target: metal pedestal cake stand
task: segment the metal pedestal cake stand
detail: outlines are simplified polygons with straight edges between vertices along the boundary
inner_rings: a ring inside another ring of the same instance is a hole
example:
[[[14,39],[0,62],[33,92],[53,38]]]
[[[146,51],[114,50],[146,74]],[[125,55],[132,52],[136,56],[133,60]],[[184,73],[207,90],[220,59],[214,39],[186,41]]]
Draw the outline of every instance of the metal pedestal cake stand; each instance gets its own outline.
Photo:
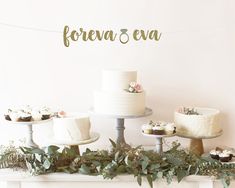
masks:
[[[151,137],[156,139],[156,152],[160,154],[163,152],[163,139],[168,137],[172,137],[176,135],[177,134],[172,134],[166,135],[168,134],[164,135],[158,135],[150,134],[142,133],[143,135],[147,137]]]
[[[189,150],[194,152],[195,153],[199,155],[202,155],[204,152],[203,139],[211,139],[221,136],[223,133],[222,129],[221,131],[214,135],[210,136],[195,137],[190,135],[185,134],[178,132],[177,131],[177,136],[184,138],[188,138],[190,139]]]
[[[28,133],[27,136],[27,140],[26,145],[29,147],[38,147],[38,145],[34,142],[33,135],[33,125],[37,124],[41,124],[46,123],[52,120],[53,119],[49,119],[47,120],[36,121],[24,122],[18,122],[10,121],[6,120],[7,123],[12,125],[23,126],[27,126]]]
[[[107,114],[100,114],[93,111],[95,110],[91,109],[90,111],[92,115],[98,116],[106,118],[109,118],[116,119],[116,123],[117,137],[116,142],[122,144],[126,144],[124,132],[125,128],[125,119],[134,119],[138,118],[145,117],[152,115],[153,112],[152,109],[148,108],[146,108],[144,113],[142,115],[128,116],[111,115]]]

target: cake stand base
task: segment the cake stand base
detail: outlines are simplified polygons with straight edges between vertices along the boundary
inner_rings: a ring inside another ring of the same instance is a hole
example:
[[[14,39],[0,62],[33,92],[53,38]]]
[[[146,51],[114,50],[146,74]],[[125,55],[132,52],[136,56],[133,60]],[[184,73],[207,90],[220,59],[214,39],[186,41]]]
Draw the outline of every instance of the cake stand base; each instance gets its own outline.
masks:
[[[210,139],[218,137],[222,135],[223,133],[222,129],[221,131],[214,135],[201,137],[195,137],[188,135],[178,132],[177,131],[177,136],[185,138],[189,138],[190,139],[189,150],[199,155],[202,155],[204,152],[203,139]]]
[[[108,118],[111,118],[116,119],[116,125],[117,135],[116,142],[119,144],[126,144],[125,137],[125,131],[124,133],[125,127],[125,119],[133,119],[137,118],[146,117],[152,115],[153,112],[152,109],[148,108],[145,108],[145,112],[143,114],[137,115],[131,115],[127,116],[121,115],[116,115],[104,114],[96,113],[92,107],[89,111],[91,114],[92,115]]]
[[[26,141],[27,146],[32,147],[38,148],[39,146],[34,142],[33,137],[33,125],[31,124],[27,124],[28,133],[27,138],[27,143]]]
[[[117,118],[117,124],[116,128],[117,132],[117,136],[116,143],[122,144],[126,144],[124,134],[125,127],[124,124],[125,119],[123,118]]]
[[[162,154],[163,152],[163,139],[168,137],[172,137],[176,135],[175,134],[161,135],[147,134],[142,132],[142,136],[143,135],[147,137],[151,137],[156,139],[156,143],[155,150],[157,153]]]
[[[79,145],[73,145],[69,147],[74,150],[75,152],[76,150],[76,154],[80,155],[80,152]]]
[[[198,155],[202,155],[204,152],[204,148],[202,139],[190,139],[190,141],[189,150],[197,154]]]

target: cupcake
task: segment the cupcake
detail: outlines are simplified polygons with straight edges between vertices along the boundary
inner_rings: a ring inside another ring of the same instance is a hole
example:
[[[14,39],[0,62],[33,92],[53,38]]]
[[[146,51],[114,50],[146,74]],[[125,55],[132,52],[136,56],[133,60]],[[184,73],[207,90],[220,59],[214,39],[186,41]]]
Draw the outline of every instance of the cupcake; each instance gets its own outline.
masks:
[[[51,115],[51,112],[49,108],[44,107],[44,108],[41,109],[40,112],[42,116],[42,118],[40,119],[45,120],[50,119]]]
[[[220,159],[219,155],[221,152],[217,150],[211,150],[210,153],[211,158],[218,160]]]
[[[34,110],[36,111],[32,111],[32,117],[33,121],[38,121],[42,120],[42,114],[38,111]]]
[[[161,126],[154,126],[153,129],[153,134],[158,135],[164,135],[165,133],[165,131],[163,127]]]
[[[166,134],[170,134],[168,135],[173,134],[177,131],[175,130],[176,128],[174,125],[174,123],[167,123],[164,127]]]
[[[13,110],[9,109],[8,110],[4,115],[5,119],[9,121],[11,121],[10,115],[12,111]]]
[[[18,111],[12,111],[9,115],[9,116],[11,120],[12,121],[16,121],[14,122],[19,121],[20,115]]]
[[[144,124],[142,127],[142,129],[143,133],[148,134],[153,134],[153,126],[149,124]]]
[[[229,155],[229,160],[232,160],[233,155],[232,151],[228,150],[223,150],[223,154],[224,153]]]
[[[222,162],[229,162],[230,158],[230,154],[226,153],[220,153],[219,156],[219,160]]]
[[[31,121],[32,117],[33,116],[29,113],[23,112],[21,112],[19,116],[19,121],[26,122],[27,122]]]

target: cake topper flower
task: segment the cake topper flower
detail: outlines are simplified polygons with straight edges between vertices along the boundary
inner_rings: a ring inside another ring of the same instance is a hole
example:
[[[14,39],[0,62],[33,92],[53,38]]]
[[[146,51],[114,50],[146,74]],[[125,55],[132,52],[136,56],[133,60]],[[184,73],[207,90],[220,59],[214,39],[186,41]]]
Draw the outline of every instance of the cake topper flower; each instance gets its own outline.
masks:
[[[186,115],[200,115],[195,108],[183,107],[182,107],[178,109],[178,112]]]
[[[131,93],[139,93],[143,92],[142,87],[141,85],[135,82],[131,82],[129,85],[129,87],[127,91]]]

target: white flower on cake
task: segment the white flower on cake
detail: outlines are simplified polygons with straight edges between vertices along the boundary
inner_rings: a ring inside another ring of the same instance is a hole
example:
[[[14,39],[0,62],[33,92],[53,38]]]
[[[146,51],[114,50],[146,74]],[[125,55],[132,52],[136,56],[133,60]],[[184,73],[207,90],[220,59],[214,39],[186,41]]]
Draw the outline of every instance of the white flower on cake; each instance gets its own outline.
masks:
[[[129,85],[128,92],[135,93],[139,93],[143,92],[142,87],[141,85],[135,82],[131,82]]]

